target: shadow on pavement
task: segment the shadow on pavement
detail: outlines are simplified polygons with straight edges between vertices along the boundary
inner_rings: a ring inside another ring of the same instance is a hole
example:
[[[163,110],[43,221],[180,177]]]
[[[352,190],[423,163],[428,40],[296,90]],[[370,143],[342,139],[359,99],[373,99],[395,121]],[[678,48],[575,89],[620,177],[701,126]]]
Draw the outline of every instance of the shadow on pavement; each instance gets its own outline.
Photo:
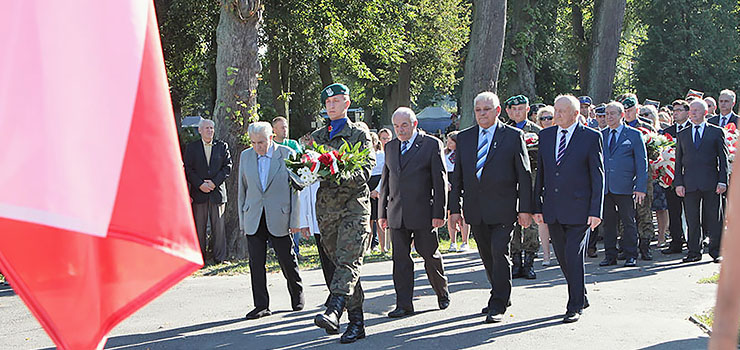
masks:
[[[654,345],[652,346],[642,348],[642,350],[685,350],[706,349],[708,344],[708,337],[701,337],[699,338],[695,338],[676,340]]]

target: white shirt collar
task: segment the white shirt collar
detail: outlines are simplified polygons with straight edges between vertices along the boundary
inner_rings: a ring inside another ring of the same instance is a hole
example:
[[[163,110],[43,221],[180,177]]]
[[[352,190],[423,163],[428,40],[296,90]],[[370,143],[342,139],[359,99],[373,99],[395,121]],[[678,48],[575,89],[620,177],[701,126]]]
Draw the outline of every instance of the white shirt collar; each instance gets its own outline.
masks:
[[[721,115],[720,113],[720,119],[722,118],[726,118],[728,121],[729,123],[729,118],[731,117],[733,113],[732,110],[726,115]]]
[[[577,119],[573,124],[568,127],[569,128],[563,129],[562,127],[558,126],[558,133],[560,134],[562,130],[567,130],[569,135],[572,135],[578,123]]]
[[[490,135],[495,131],[498,125],[498,121],[497,120],[494,124],[487,128],[481,128],[483,127],[479,126],[479,135],[484,130]]]

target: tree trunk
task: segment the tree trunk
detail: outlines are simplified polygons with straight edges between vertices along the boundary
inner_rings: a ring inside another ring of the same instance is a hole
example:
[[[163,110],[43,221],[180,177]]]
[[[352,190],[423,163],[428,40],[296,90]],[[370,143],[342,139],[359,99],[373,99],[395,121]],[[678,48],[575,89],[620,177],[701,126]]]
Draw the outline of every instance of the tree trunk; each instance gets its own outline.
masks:
[[[218,49],[216,63],[216,88],[217,102],[213,112],[216,123],[216,136],[229,144],[233,163],[232,171],[227,181],[227,191],[228,201],[225,214],[226,232],[227,243],[230,257],[241,258],[246,256],[246,238],[239,234],[237,203],[239,156],[246,146],[242,139],[246,132],[250,118],[256,117],[257,77],[262,68],[258,56],[258,29],[261,17],[261,5],[259,0],[231,0],[223,2],[217,31]]]
[[[531,43],[523,47],[517,46],[517,37],[521,33],[527,36],[531,35],[528,31],[527,27],[533,20],[532,16],[525,10],[528,8],[536,8],[536,0],[520,0],[511,2],[509,27],[509,31],[506,34],[508,46],[511,49],[506,52],[516,64],[516,74],[511,77],[507,87],[508,92],[512,95],[521,94],[527,95],[531,101],[536,97],[535,68],[531,59],[534,55],[534,47]]]
[[[462,94],[462,104],[472,106],[474,97],[482,91],[489,91],[496,92],[498,76],[502,59],[506,22],[506,0],[474,0],[473,19],[469,49],[465,64]],[[461,129],[474,124],[473,108],[464,107],[461,122]]]
[[[287,116],[287,112],[286,101],[282,98],[284,91],[281,77],[281,73],[279,55],[277,48],[273,46],[270,46],[268,55],[269,67],[269,76],[270,86],[273,98],[273,105],[278,115]]]
[[[411,85],[411,66],[409,62],[410,57],[406,57],[406,61],[400,64],[398,76],[397,91],[398,95],[396,101],[396,105],[391,112],[391,114],[399,107],[411,107],[411,95],[410,91]]]
[[[322,84],[322,89],[327,86],[333,83],[333,77],[331,71],[331,61],[327,58],[319,57],[318,62],[319,72]]]
[[[576,55],[578,60],[579,76],[579,83],[582,94],[588,94],[590,65],[591,55],[589,42],[588,42],[583,24],[583,13],[578,0],[571,0],[572,24],[574,34]],[[616,2],[620,0],[612,0]]]
[[[392,114],[398,106],[398,85],[396,84],[386,86],[385,91],[383,103],[384,111],[380,123],[382,125],[392,125],[391,118]]]
[[[611,98],[616,70],[616,63],[618,54],[622,28],[626,7],[626,0],[611,0],[607,1],[596,1],[595,6],[594,27],[592,37],[592,56],[589,74],[589,82],[588,91],[595,103],[607,102]]]

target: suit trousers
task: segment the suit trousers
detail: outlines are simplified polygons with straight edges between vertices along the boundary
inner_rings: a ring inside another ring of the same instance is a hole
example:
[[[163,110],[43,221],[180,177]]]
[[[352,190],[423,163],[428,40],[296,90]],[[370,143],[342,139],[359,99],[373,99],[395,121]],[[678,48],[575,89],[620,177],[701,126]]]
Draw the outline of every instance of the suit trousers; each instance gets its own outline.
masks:
[[[495,314],[504,313],[510,304],[510,299],[512,286],[511,267],[511,262],[509,254],[509,247],[514,227],[513,223],[507,224],[491,224],[471,225],[471,229],[475,232],[478,249],[481,258],[490,284],[492,288],[488,303],[489,311]]]
[[[396,306],[408,310],[413,310],[412,302],[414,285],[414,265],[411,255],[411,243],[414,242],[416,250],[422,257],[429,282],[438,298],[449,298],[448,281],[444,271],[442,256],[438,248],[438,236],[431,226],[423,229],[407,229],[403,228],[397,229],[391,228],[391,232],[393,268],[393,280],[396,293]]]
[[[624,230],[621,242],[621,246],[627,258],[637,258],[637,242],[638,236],[635,217],[635,204],[632,195],[622,195],[609,193],[604,196],[603,216],[604,214],[603,228],[605,252],[606,257],[610,259],[617,259],[617,236],[619,221],[623,224]]]
[[[701,249],[702,236],[709,238],[709,254],[714,258],[719,257],[722,226],[723,224],[722,219],[721,196],[714,191],[698,191],[687,192],[684,198],[686,217],[688,225],[688,256],[699,256],[702,254]]]
[[[582,310],[584,306],[586,298],[585,279],[585,252],[588,241],[589,232],[589,228],[587,224],[574,225],[570,224],[550,223],[548,226],[554,249],[560,265],[567,282],[569,298],[567,305],[567,312],[578,312]]]
[[[300,304],[304,304],[304,298],[302,280],[299,274],[297,258],[292,248],[293,242],[290,236],[276,237],[269,233],[266,223],[264,211],[261,217],[259,226],[254,235],[247,235],[250,273],[254,303],[256,308],[269,308],[269,296],[266,283],[266,268],[265,270],[267,247],[267,241],[270,241],[275,252],[282,272],[287,281],[288,290],[291,297],[291,305],[294,307]]]
[[[204,261],[206,260],[207,242],[213,250],[213,257],[216,262],[219,262],[227,260],[228,251],[226,245],[224,219],[225,203],[214,203],[209,201],[202,203],[192,203],[195,224],[199,242]],[[209,217],[211,224],[211,233],[210,240],[206,241],[206,230]]]
[[[331,284],[334,275],[335,265],[324,250],[321,241],[321,234],[314,234],[315,239],[320,262],[323,274],[327,288],[329,288]]]
[[[676,251],[680,251],[682,248],[684,240],[683,218],[684,212],[684,198],[678,196],[675,192],[675,188],[672,187],[665,190],[669,214],[669,229],[672,240],[670,244],[670,249]]]

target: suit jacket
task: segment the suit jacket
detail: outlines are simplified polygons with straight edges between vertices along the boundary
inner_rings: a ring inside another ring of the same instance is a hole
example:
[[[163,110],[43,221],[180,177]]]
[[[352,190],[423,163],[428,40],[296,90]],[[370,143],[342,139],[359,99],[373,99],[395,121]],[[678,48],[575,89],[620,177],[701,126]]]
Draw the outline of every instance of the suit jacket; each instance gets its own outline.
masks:
[[[202,140],[194,141],[187,145],[184,159],[185,170],[187,179],[189,186],[190,195],[194,203],[204,203],[210,200],[213,203],[227,203],[227,194],[225,181],[230,174],[232,166],[232,162],[227,142],[213,139],[212,146],[210,164],[206,160],[203,142]],[[209,178],[218,188],[208,193],[202,192],[199,188],[202,183]]]
[[[731,112],[728,123],[734,123],[737,128],[738,126],[738,116],[735,112]],[[720,116],[719,114],[713,116],[707,120],[708,123],[719,126]]]
[[[559,165],[556,164],[555,151],[558,144],[558,126],[553,126],[540,131],[539,148],[539,166],[535,182],[534,197],[535,213],[543,213],[545,223],[576,224],[586,224],[589,216],[601,218],[602,214],[604,190],[604,176],[602,156],[602,136],[599,132],[578,123],[575,128],[572,136]]]
[[[609,142],[611,129],[609,127],[602,130],[604,150],[603,152],[605,177],[605,194],[610,193],[623,195],[631,194],[635,191],[646,193],[647,189],[647,157],[646,148],[642,138],[642,133],[637,129],[624,125],[622,131],[616,141],[617,146],[612,154]]]
[[[517,213],[531,213],[532,209],[530,165],[522,130],[497,122],[495,131],[479,181],[476,175],[476,167],[479,127],[475,125],[460,132],[457,137],[457,152],[456,163],[451,182],[452,186],[448,205],[451,213],[456,214],[461,212],[461,198],[466,221],[472,225],[489,224],[511,224],[517,220]]]
[[[264,209],[267,227],[271,235],[278,237],[287,236],[290,228],[299,228],[300,220],[299,194],[290,187],[288,171],[284,159],[295,153],[290,148],[273,143],[273,153],[270,163],[265,190],[261,185],[258,168],[257,154],[253,148],[246,149],[240,154],[238,201],[238,209],[240,226],[246,235],[252,235],[256,233]]]
[[[443,158],[443,145],[440,140],[419,130],[414,142],[404,155],[400,154],[401,141],[397,138],[390,141],[385,145],[386,159],[382,171],[378,218],[387,218],[389,227],[396,229],[400,228],[413,229],[429,229],[433,218],[445,219],[447,200],[447,174]]]
[[[692,134],[694,132],[693,127],[682,130],[678,135],[676,149],[676,156],[674,182],[675,186],[684,186],[687,192],[700,191],[714,191],[719,183],[728,184],[728,151],[723,130],[717,126],[707,123],[698,150],[694,144]]]

